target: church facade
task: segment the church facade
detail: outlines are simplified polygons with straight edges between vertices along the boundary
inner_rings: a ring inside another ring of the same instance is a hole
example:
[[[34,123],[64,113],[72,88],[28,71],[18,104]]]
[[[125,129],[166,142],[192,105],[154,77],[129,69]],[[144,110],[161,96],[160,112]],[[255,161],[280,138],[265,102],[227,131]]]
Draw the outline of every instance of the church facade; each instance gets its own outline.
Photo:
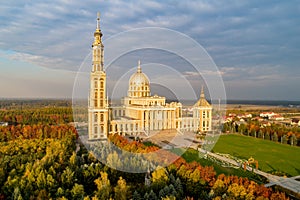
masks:
[[[100,18],[98,14],[97,21],[97,26],[94,35],[94,41],[92,45],[92,68],[90,76],[90,87],[88,103],[88,134],[89,140],[97,140],[106,139],[108,134],[113,133],[132,136],[149,135],[157,131],[166,130],[176,130],[182,134],[186,131],[199,132],[207,132],[212,130],[212,107],[205,98],[204,92],[202,87],[200,98],[192,108],[192,115],[183,117],[182,108],[182,104],[179,102],[166,103],[166,97],[155,95],[151,96],[150,83],[149,78],[142,71],[139,60],[136,72],[130,77],[127,96],[123,98],[121,106],[113,106],[109,105],[106,88],[106,73],[104,69],[103,54],[104,56],[104,47],[102,43],[102,33],[100,29]]]

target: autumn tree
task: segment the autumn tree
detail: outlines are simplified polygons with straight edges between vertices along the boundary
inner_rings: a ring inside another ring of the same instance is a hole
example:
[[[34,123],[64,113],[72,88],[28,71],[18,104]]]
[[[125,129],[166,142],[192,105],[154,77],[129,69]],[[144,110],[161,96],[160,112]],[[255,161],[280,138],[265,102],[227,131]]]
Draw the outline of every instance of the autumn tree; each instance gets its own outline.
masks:
[[[168,180],[169,179],[168,176],[166,169],[162,167],[157,167],[157,169],[153,172],[152,173],[152,181],[153,183],[157,182],[161,182],[166,183]]]
[[[85,193],[84,190],[84,186],[80,184],[75,183],[75,184],[72,189],[71,192],[72,195],[72,199],[76,199],[80,200],[78,199],[83,199]]]
[[[115,195],[115,200],[126,200],[127,198],[129,189],[126,183],[126,180],[121,177],[120,177],[118,181],[117,180],[117,185],[114,189]]]
[[[98,178],[94,181],[97,187],[96,196],[101,200],[105,200],[109,199],[111,191],[110,179],[109,181],[108,177],[108,174],[105,172],[100,172],[100,177]]]

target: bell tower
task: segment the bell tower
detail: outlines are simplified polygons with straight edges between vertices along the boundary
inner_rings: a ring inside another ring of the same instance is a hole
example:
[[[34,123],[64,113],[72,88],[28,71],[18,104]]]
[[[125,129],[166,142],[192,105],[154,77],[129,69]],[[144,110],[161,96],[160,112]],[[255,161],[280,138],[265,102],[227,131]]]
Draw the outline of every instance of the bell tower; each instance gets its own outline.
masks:
[[[108,101],[106,94],[106,74],[104,70],[104,59],[103,55],[104,51],[103,52],[104,47],[102,41],[102,33],[100,27],[100,14],[98,11],[97,16],[97,22],[96,29],[94,33],[94,40],[92,46],[92,68],[90,76],[90,87],[88,105],[88,132],[89,140],[93,140],[106,139],[108,132],[108,112],[109,108]]]

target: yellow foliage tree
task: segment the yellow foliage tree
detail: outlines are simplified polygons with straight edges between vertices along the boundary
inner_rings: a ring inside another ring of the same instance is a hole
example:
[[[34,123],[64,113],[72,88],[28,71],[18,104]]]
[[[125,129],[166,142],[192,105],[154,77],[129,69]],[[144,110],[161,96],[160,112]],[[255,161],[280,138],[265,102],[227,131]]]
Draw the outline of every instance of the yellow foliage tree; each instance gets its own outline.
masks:
[[[230,197],[238,198],[242,198],[244,199],[246,197],[247,193],[246,189],[241,185],[236,184],[238,183],[234,183],[230,185],[229,186],[227,192],[228,193]]]
[[[166,169],[162,167],[157,167],[157,168],[152,174],[152,181],[153,183],[158,182],[166,182],[168,181],[168,177]]]
[[[114,189],[115,193],[115,200],[125,200],[127,199],[128,187],[126,183],[126,180],[121,177],[120,177],[117,183],[117,185]]]
[[[108,178],[108,174],[105,172],[100,172],[100,177],[94,181],[97,187],[97,189],[96,196],[100,199],[106,200],[109,199],[111,190],[110,181]]]

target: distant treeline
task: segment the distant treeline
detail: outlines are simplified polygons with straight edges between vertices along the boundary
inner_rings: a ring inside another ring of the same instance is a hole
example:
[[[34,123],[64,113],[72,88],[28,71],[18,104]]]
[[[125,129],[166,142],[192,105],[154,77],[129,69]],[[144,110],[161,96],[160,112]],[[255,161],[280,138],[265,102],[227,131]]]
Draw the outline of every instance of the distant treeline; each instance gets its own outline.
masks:
[[[5,109],[14,108],[20,108],[33,107],[31,106],[38,107],[43,107],[47,106],[51,107],[56,106],[72,106],[72,99],[0,99],[0,109],[7,108]],[[300,101],[275,100],[234,100],[228,99],[230,100],[221,100],[220,104],[231,104],[252,105],[263,105],[272,106],[293,107],[300,107]],[[192,105],[194,104],[196,100],[183,100],[182,104]],[[207,99],[209,103],[218,104],[220,100],[215,100]],[[167,102],[174,102],[172,101],[178,102],[178,99],[167,99]]]
[[[227,100],[226,104],[233,104],[250,105],[260,105],[275,106],[292,107],[300,107],[300,101],[293,101],[275,100]]]
[[[24,124],[22,125],[44,124],[51,125],[66,124],[74,121],[73,120],[72,108],[68,106],[69,107],[47,107],[36,109],[38,108],[31,108],[29,107],[21,109],[4,109],[0,110],[0,121],[4,122],[8,122],[11,125]]]
[[[0,109],[21,109],[28,108],[47,107],[71,107],[72,105],[72,100],[70,99],[0,99]]]

